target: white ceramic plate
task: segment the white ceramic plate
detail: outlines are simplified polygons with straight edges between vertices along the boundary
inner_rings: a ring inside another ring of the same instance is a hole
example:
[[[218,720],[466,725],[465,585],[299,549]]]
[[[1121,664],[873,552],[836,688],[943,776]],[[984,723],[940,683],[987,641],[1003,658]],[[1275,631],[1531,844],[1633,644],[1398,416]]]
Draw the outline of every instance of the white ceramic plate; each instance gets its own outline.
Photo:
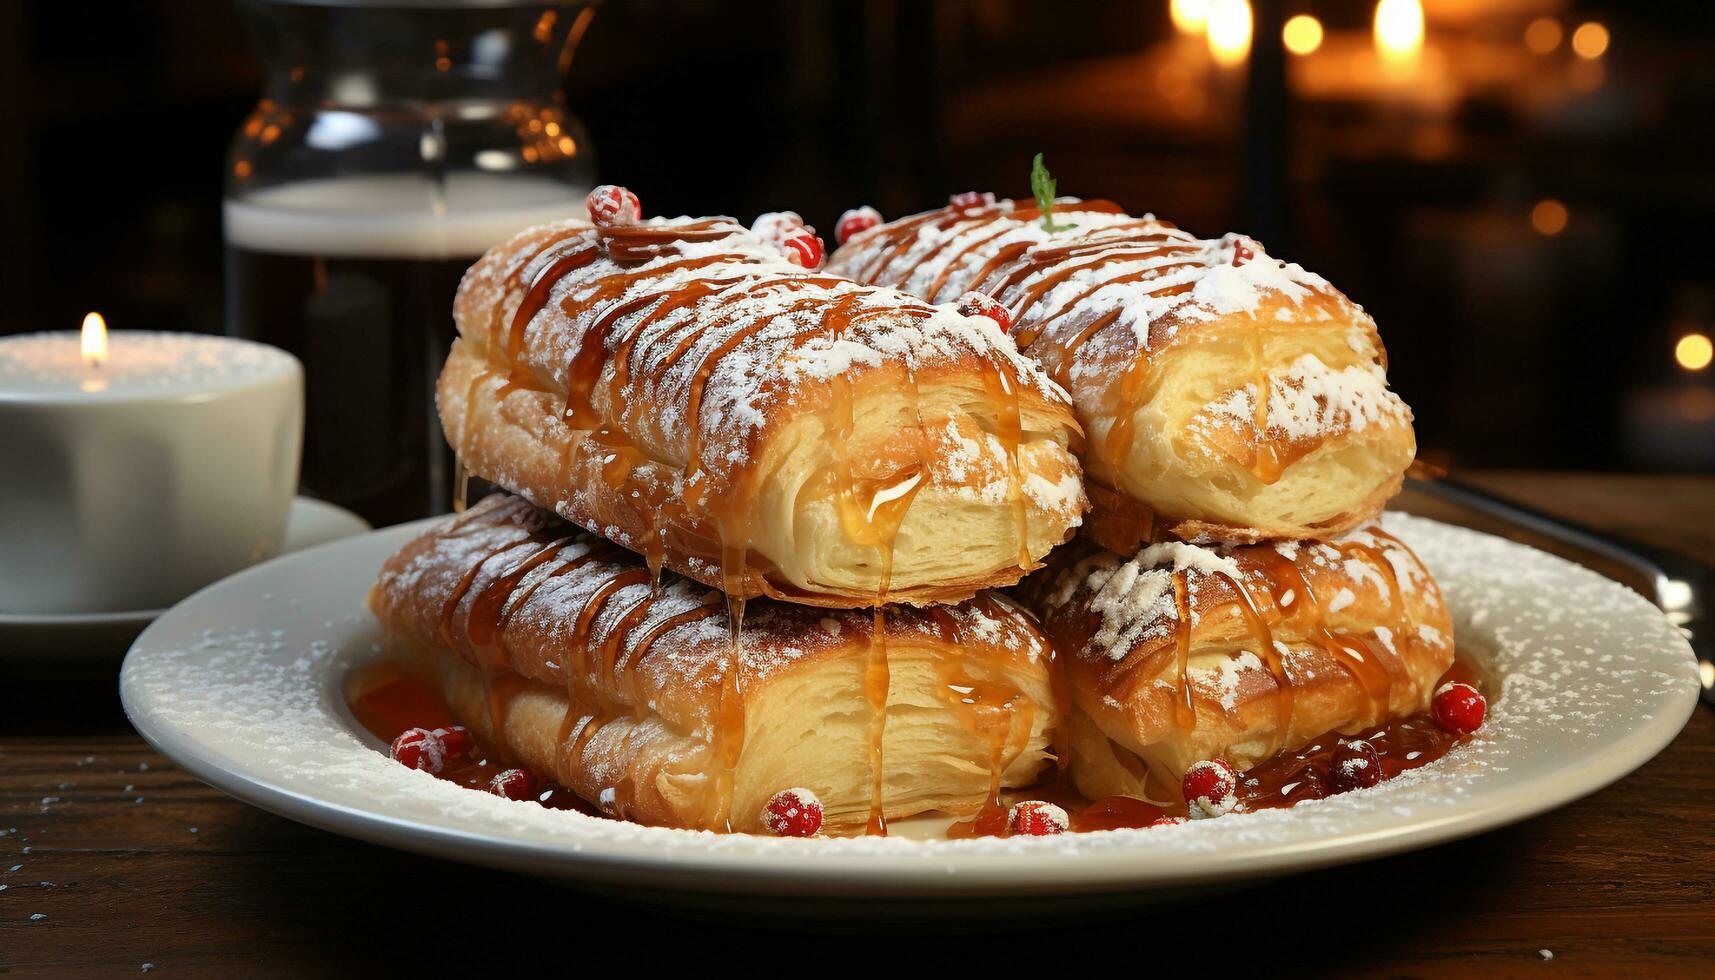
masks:
[[[105,663],[110,670],[140,632],[163,613],[162,609],[103,613],[29,615],[0,613],[0,659],[84,665]],[[334,505],[299,495],[292,501],[281,546],[283,555],[369,531],[371,526],[357,515]]]
[[[418,529],[410,524],[274,560],[200,592],[157,620],[133,646],[120,677],[123,700],[134,726],[158,749],[209,783],[258,806],[337,833],[427,854],[607,887],[647,901],[664,896],[727,910],[770,902],[799,914],[984,914],[989,900],[1013,895],[1054,896],[1053,909],[1067,912],[1094,904],[1170,900],[1194,891],[1418,848],[1518,821],[1590,793],[1638,767],[1673,739],[1697,703],[1699,686],[1687,643],[1645,599],[1576,565],[1501,539],[1421,519],[1389,514],[1387,525],[1416,549],[1439,579],[1454,613],[1460,647],[1486,660],[1502,685],[1480,737],[1431,765],[1376,787],[1298,806],[1156,829],[1008,840],[772,839],[647,828],[507,801],[400,767],[350,717],[340,693],[349,672],[374,654],[378,632],[360,604],[381,562]],[[1011,902],[1040,918],[1043,904]]]

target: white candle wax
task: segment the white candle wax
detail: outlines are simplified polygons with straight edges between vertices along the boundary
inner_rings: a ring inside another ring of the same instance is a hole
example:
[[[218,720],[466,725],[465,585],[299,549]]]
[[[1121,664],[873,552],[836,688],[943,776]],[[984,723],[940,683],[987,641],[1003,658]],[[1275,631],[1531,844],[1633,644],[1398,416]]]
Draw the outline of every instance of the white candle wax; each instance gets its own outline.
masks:
[[[130,400],[214,393],[297,372],[296,360],[281,350],[261,344],[222,337],[139,331],[111,331],[107,336],[107,356],[93,362],[84,356],[80,333],[63,331],[27,334],[0,338],[0,403],[62,399],[84,401],[91,393],[111,399]]]
[[[291,355],[264,345],[224,337],[114,330],[99,361],[86,356],[78,332],[37,333],[0,339],[0,614],[64,614],[156,609],[277,550],[296,483],[302,424],[302,370]]]

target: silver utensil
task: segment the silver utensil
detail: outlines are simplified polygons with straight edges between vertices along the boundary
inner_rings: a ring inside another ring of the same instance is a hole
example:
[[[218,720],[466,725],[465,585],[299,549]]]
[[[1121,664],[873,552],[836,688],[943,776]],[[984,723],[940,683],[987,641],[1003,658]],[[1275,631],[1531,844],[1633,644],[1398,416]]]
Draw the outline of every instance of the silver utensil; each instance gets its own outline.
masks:
[[[1704,705],[1715,707],[1715,621],[1711,620],[1711,588],[1715,588],[1715,569],[1686,556],[1615,536],[1541,511],[1494,494],[1454,478],[1428,472],[1426,467],[1416,467],[1406,481],[1412,489],[1608,560],[1636,572],[1649,586],[1647,595],[1686,636],[1698,661]]]

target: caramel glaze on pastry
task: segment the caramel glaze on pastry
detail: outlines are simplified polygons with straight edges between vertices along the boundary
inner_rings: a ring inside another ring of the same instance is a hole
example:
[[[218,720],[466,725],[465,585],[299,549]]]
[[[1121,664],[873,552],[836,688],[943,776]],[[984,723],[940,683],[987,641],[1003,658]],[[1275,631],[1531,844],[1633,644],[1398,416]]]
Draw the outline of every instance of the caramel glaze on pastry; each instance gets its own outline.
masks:
[[[1094,509],[1087,531],[1107,547],[1125,554],[1146,540],[1246,541],[1328,537],[1368,521],[1397,490],[1416,449],[1409,408],[1386,386],[1386,354],[1371,318],[1321,277],[1272,257],[1256,241],[1237,235],[1204,241],[1152,216],[1130,217],[1110,202],[1063,199],[1052,209],[1057,231],[1044,231],[1040,209],[1009,201],[952,206],[858,232],[831,257],[829,270],[868,283],[898,287],[933,303],[974,291],[991,296],[1008,309],[1015,341],[1069,391],[1088,440],[1083,459]]]
[[[1092,799],[1119,795],[1158,800],[1170,797],[1187,767],[1200,760],[1220,758],[1243,770],[1333,730],[1347,733],[1424,712],[1454,656],[1452,624],[1436,584],[1415,556],[1397,539],[1373,526],[1324,542],[1263,544],[1215,549],[1174,542],[1151,545],[1129,559],[1100,550],[1069,556],[1027,580],[1020,593],[1064,658],[1072,701],[1070,770],[1080,792]]]
[[[735,650],[719,592],[670,573],[655,583],[640,557],[581,531],[515,497],[496,495],[432,527],[388,560],[368,600],[394,652],[440,689],[457,718],[509,758],[558,781],[611,816],[657,826],[762,832],[761,810],[772,793],[798,785],[812,789],[825,807],[824,833],[880,832],[888,820],[928,811],[968,815],[1051,765],[1047,740],[1062,727],[1052,653],[1030,616],[1008,599],[985,592],[961,605],[863,611],[819,609],[765,600],[753,602]],[[884,644],[886,671],[872,673],[873,645]]]
[[[793,265],[776,248],[730,220],[680,218],[617,226],[570,222],[527,230],[485,255],[466,273],[454,305],[459,334],[437,387],[442,424],[465,467],[621,545],[730,595],[739,614],[745,597],[765,595],[829,607],[958,601],[985,587],[1013,583],[1071,534],[1087,504],[1071,442],[1080,436],[1067,399],[989,320]]]

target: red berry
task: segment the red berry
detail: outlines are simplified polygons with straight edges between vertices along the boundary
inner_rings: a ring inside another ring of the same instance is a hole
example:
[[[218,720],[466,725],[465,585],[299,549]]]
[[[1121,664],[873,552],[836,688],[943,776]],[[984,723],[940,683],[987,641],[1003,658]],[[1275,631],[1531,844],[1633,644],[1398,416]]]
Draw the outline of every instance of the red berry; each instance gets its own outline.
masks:
[[[592,190],[586,198],[586,203],[592,222],[600,226],[631,225],[641,221],[641,210],[639,198],[628,189],[617,185],[600,185]]]
[[[1189,818],[1176,816],[1164,816],[1156,819],[1149,824],[1150,827],[1172,826],[1187,823]]]
[[[433,729],[433,734],[440,738],[443,746],[444,760],[450,761],[466,758],[473,744],[466,728],[460,724],[447,727]]]
[[[1256,253],[1251,246],[1255,243],[1243,237],[1235,237],[1233,241],[1233,257],[1231,263],[1233,267],[1242,267],[1245,263],[1254,258]]]
[[[522,801],[534,798],[536,794],[536,779],[529,770],[514,768],[497,774],[490,782],[488,790],[492,794],[516,801]]]
[[[784,253],[788,261],[807,269],[819,268],[825,253],[823,243],[796,212],[786,211],[766,213],[758,216],[752,226],[752,232]]]
[[[1486,701],[1481,693],[1472,685],[1462,682],[1450,682],[1443,685],[1436,691],[1432,703],[1432,715],[1438,726],[1451,733],[1459,735],[1469,734],[1481,727],[1486,715]]]
[[[1236,793],[1237,781],[1236,774],[1230,765],[1219,759],[1198,761],[1186,770],[1182,780],[1182,792],[1193,815],[1220,816],[1233,810],[1237,804]]]
[[[763,822],[770,831],[779,836],[788,837],[813,837],[821,828],[823,821],[823,807],[818,797],[810,789],[798,787],[780,791],[770,798],[764,808]]]
[[[411,728],[400,734],[391,744],[391,755],[393,759],[408,767],[437,774],[443,769],[445,761],[445,746],[440,736],[434,732],[421,728]]]
[[[1383,774],[1381,759],[1377,750],[1368,740],[1359,739],[1350,741],[1341,741],[1332,754],[1330,762],[1329,785],[1332,793],[1341,793],[1360,788],[1372,787],[1381,781]]]
[[[871,206],[863,206],[858,208],[847,210],[840,217],[836,225],[836,243],[842,245],[853,236],[881,224],[883,219],[879,212]]]
[[[1003,333],[1009,332],[1011,325],[1010,314],[1004,305],[986,295],[976,292],[968,292],[959,299],[958,312],[966,316],[986,316],[993,320]]]
[[[968,191],[951,195],[949,199],[949,206],[960,211],[991,206],[997,201],[993,192],[982,192]]]
[[[787,256],[789,262],[807,269],[817,269],[822,263],[825,252],[822,240],[809,227],[802,227],[782,240],[780,246]]]
[[[1028,836],[1049,836],[1064,833],[1069,829],[1069,817],[1064,809],[1054,804],[1038,800],[1017,802],[1011,809],[1008,821],[1009,830],[1015,835]]]

